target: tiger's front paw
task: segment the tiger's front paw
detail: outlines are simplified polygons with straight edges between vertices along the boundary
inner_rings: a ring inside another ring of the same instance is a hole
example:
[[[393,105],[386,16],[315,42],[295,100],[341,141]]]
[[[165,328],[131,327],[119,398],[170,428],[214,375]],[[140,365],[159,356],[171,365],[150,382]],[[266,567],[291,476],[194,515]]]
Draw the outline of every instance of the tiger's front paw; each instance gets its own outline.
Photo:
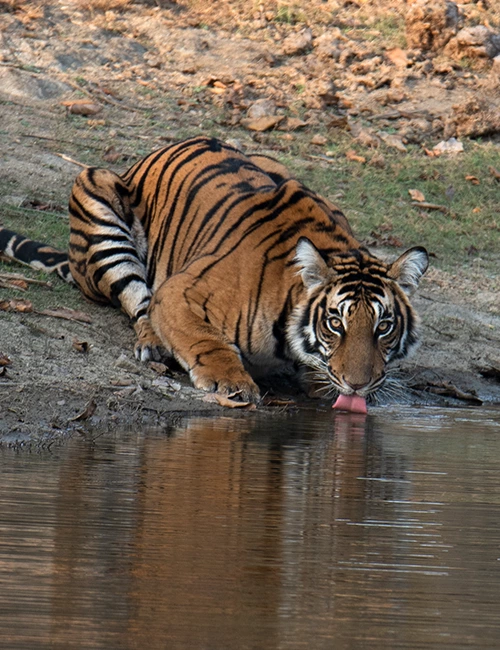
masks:
[[[137,322],[134,327],[137,335],[137,341],[134,348],[135,357],[142,362],[153,361],[159,361],[166,356],[169,356],[167,350],[153,328],[148,317],[144,317]]]
[[[195,387],[210,392],[216,392],[225,396],[234,395],[239,397],[242,401],[258,403],[260,399],[260,394],[259,389],[248,373],[238,368],[231,370],[226,368],[222,373],[214,373],[205,368],[198,368],[190,372],[191,380]]]

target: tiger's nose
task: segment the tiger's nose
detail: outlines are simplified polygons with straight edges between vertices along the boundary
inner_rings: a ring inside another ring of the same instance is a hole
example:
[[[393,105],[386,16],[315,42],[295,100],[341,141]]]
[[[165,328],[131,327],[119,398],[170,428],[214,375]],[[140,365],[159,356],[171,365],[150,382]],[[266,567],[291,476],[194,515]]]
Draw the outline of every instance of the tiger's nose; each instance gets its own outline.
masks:
[[[366,387],[371,382],[357,383],[353,383],[349,381],[344,378],[344,381],[349,388],[350,388],[355,392],[356,392]]]

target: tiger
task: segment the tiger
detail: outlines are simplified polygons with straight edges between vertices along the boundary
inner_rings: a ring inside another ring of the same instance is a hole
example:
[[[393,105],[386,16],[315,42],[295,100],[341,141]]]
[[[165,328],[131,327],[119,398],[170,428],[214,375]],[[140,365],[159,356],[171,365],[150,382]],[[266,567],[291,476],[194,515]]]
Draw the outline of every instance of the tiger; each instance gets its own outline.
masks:
[[[87,168],[76,177],[69,201],[70,244],[67,253],[0,227],[0,250],[6,256],[45,271],[58,273],[65,281],[74,283],[91,301],[117,306],[128,316],[136,332],[135,356],[141,361],[174,360],[187,372],[194,387],[256,403],[260,398],[258,379],[288,369],[295,375],[311,373],[314,383],[333,395],[368,398],[384,384],[389,363],[407,356],[419,339],[419,319],[409,300],[428,266],[428,252],[421,246],[410,248],[390,264],[376,257],[356,239],[343,211],[298,180],[278,161],[263,154],[247,154],[214,137],[196,136],[153,151],[120,176],[109,169]]]

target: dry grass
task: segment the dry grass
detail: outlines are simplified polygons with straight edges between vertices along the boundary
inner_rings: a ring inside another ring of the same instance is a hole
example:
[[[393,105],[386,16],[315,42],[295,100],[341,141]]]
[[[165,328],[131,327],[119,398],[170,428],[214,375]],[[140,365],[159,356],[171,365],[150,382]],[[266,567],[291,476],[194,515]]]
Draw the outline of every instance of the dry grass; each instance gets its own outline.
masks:
[[[132,4],[132,0],[74,0],[74,4],[81,9],[98,12],[115,11],[121,12],[127,10]]]

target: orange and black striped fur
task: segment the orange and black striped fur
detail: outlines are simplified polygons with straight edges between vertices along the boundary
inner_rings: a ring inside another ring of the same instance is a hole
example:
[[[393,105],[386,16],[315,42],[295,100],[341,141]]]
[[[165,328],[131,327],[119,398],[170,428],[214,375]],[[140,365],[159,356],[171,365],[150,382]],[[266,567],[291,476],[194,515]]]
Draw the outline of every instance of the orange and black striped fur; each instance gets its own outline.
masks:
[[[292,364],[309,367],[330,392],[367,396],[382,385],[388,362],[405,356],[417,341],[417,318],[408,299],[428,265],[427,252],[421,247],[410,249],[390,265],[372,256],[354,237],[345,217],[334,205],[291,177],[283,165],[263,155],[248,156],[215,138],[195,137],[152,153],[121,176],[104,169],[87,169],[76,178],[69,204],[71,232],[68,255],[0,228],[0,252],[36,267],[56,271],[67,280],[73,280],[88,298],[121,307],[133,322],[137,335],[136,356],[145,361],[161,354],[173,357],[188,371],[195,387],[223,393],[239,392],[244,399],[257,399],[259,394],[254,378]]]

